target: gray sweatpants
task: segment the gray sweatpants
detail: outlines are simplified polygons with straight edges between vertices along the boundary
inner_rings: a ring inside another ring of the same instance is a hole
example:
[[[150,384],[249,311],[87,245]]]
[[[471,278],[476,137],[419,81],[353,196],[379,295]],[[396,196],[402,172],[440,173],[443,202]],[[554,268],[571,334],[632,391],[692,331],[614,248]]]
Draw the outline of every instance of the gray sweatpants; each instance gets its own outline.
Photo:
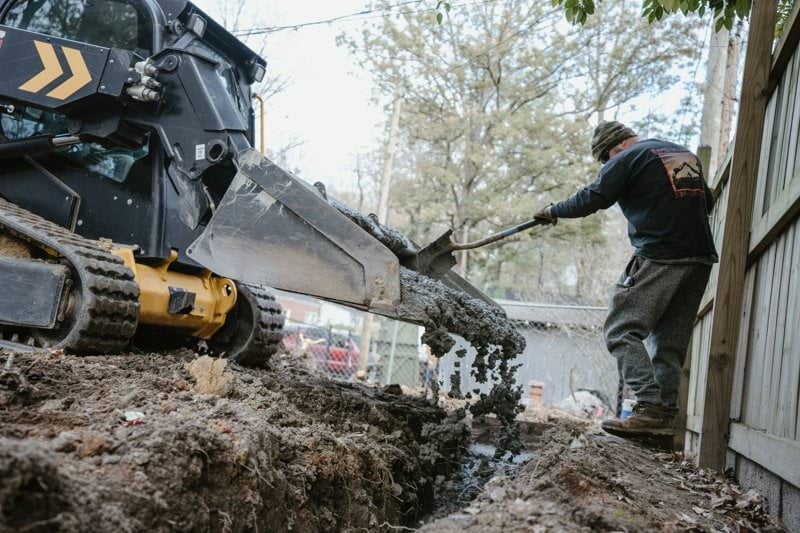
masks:
[[[634,391],[637,401],[676,409],[681,372],[696,317],[712,266],[699,263],[673,264],[658,263],[640,256],[634,256],[612,291],[608,314],[604,328],[606,345],[611,354],[617,358],[619,369],[626,383]]]

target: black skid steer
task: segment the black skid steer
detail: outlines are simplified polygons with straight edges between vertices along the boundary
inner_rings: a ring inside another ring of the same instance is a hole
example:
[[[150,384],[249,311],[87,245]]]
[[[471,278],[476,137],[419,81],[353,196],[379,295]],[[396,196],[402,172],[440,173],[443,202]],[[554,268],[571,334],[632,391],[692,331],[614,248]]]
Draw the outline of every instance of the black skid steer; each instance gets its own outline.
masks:
[[[264,78],[266,62],[192,4],[182,0],[0,0],[0,347],[46,347],[82,353],[111,353],[124,349],[135,334],[156,345],[177,338],[204,338],[212,349],[246,363],[259,364],[275,350],[281,339],[282,314],[267,286],[302,293],[409,321],[420,321],[420,317],[401,315],[400,257],[414,255],[415,246],[406,240],[398,248],[381,241],[382,226],[361,223],[324,193],[291,175],[254,150],[253,84]],[[464,280],[448,272],[444,282],[479,297],[486,298]]]

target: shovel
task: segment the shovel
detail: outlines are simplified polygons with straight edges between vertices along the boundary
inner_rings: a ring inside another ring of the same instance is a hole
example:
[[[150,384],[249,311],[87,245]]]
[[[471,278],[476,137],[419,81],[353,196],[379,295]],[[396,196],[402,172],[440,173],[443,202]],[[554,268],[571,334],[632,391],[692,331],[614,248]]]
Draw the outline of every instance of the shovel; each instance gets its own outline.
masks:
[[[451,238],[453,230],[449,230],[428,245],[417,252],[407,266],[433,279],[440,279],[458,262],[452,252],[473,249],[485,246],[520,232],[539,225],[546,225],[552,222],[542,219],[533,219],[478,240],[467,243],[455,243]]]

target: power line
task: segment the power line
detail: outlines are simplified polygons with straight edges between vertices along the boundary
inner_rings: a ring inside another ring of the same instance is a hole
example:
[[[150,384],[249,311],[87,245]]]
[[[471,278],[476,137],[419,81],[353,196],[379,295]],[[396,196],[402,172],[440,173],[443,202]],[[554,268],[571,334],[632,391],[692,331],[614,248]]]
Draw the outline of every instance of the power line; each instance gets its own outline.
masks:
[[[358,20],[363,18],[367,15],[371,15],[377,13],[385,14],[396,8],[411,5],[419,4],[429,0],[408,0],[376,9],[377,8],[366,9],[361,11],[319,20],[304,22],[292,25],[252,28],[237,31],[233,33],[238,36],[248,36],[271,33],[288,30],[296,30],[302,28],[345,21],[352,19]],[[437,8],[429,8],[420,11],[429,11],[434,10]]]
[[[290,25],[247,29],[235,31],[232,33],[239,37],[244,37],[275,33],[280,31],[295,30],[321,25],[347,22],[368,20],[385,17],[391,14],[411,15],[426,12],[432,12],[437,11],[437,7],[431,7],[413,10],[403,11],[392,11],[394,8],[426,2],[429,0],[409,0],[378,9],[370,9],[359,12],[339,16],[328,19],[307,22]],[[460,4],[451,4],[451,9],[462,8],[480,4],[484,4],[496,2],[498,0],[476,0],[476,1]]]

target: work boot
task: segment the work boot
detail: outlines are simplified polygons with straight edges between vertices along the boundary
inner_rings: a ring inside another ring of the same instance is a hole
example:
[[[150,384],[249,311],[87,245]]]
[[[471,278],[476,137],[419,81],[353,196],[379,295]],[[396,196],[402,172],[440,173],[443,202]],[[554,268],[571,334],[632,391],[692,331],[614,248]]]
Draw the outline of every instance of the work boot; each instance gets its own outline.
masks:
[[[604,420],[601,425],[602,429],[611,434],[625,438],[632,437],[644,437],[662,435],[675,435],[675,410],[662,406],[640,402],[634,406],[632,415],[627,420]]]

